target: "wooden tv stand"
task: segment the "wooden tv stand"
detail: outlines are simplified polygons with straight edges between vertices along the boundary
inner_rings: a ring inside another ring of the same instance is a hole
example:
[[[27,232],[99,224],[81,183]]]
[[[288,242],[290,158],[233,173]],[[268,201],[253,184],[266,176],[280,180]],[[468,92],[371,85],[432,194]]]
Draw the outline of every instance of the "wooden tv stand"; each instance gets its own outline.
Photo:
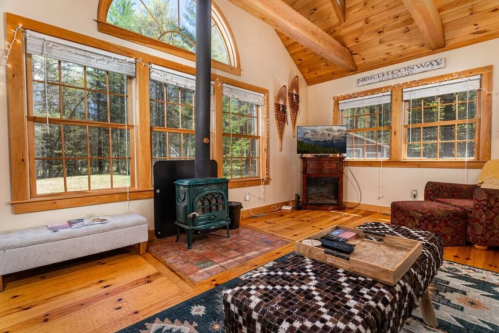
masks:
[[[344,210],[345,208],[343,201],[343,169],[345,157],[310,157],[302,156],[302,174],[303,182],[302,209],[311,210]]]

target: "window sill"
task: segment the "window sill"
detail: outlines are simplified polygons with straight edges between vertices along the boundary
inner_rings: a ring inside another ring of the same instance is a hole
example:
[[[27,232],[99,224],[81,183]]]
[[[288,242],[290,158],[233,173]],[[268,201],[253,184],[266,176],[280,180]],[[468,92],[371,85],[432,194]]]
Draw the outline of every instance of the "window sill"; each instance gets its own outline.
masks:
[[[121,190],[117,191],[100,193],[91,193],[57,196],[38,197],[23,201],[17,201],[11,202],[14,214],[20,214],[71,208],[119,202],[127,201],[129,196],[130,201],[148,199],[153,198],[153,192],[151,188],[146,190],[130,190],[129,192]]]
[[[229,189],[243,188],[246,187],[261,186],[262,182],[260,178],[244,178],[242,179],[234,179],[229,181]],[[270,183],[270,179],[266,178],[263,183],[264,185],[268,185]]]
[[[482,169],[486,161],[468,161],[467,163],[464,161],[419,161],[421,160],[413,161],[393,161],[387,160],[381,161],[371,160],[373,161],[365,160],[345,160],[348,166],[357,167],[379,167],[381,166],[391,168],[433,168],[456,169]]]

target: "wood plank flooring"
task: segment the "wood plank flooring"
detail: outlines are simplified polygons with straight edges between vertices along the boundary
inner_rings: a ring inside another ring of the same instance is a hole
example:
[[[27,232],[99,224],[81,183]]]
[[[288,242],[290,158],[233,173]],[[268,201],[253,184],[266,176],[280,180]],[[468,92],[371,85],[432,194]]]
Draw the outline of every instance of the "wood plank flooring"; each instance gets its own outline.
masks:
[[[114,332],[201,293],[294,250],[295,245],[291,244],[212,277],[194,286],[188,284],[173,272],[147,253],[141,256],[130,249],[124,249],[16,274],[9,275],[4,278],[6,289],[0,296],[0,333],[25,332]],[[262,231],[293,241],[301,239],[333,225],[341,225],[354,227],[369,221],[390,222],[390,215],[361,210],[349,210],[339,212],[305,211],[276,213],[263,217],[242,220],[242,226]],[[470,246],[445,248],[444,259],[499,272],[499,249],[477,250]]]

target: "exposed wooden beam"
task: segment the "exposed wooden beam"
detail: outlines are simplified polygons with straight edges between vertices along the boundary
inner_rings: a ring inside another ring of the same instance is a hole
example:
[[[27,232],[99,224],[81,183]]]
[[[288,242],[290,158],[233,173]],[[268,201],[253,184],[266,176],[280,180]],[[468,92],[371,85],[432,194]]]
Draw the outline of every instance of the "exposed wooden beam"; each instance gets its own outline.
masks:
[[[403,1],[407,8],[431,49],[437,49],[445,46],[445,41],[442,22],[434,0],[403,0]]]
[[[338,19],[339,24],[341,24],[345,22],[345,0],[331,0],[331,2],[335,12]]]
[[[261,20],[270,25],[278,31],[292,38],[305,47],[318,54],[325,59],[349,71],[354,71],[357,67],[349,50],[337,41],[286,4],[280,0],[228,0],[232,3]]]

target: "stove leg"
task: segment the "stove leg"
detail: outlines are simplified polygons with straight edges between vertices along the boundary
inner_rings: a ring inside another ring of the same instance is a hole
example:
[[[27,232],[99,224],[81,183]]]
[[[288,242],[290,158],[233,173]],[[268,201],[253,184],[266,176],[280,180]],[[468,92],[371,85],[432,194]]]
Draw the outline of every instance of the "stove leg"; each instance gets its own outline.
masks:
[[[176,242],[180,241],[179,240],[180,232],[180,230],[178,226],[176,227],[177,235]]]
[[[192,247],[193,230],[192,229],[188,229],[190,230],[187,230],[188,244],[188,249],[191,249]]]
[[[229,228],[229,224],[226,225],[227,231],[227,238],[230,238]]]

